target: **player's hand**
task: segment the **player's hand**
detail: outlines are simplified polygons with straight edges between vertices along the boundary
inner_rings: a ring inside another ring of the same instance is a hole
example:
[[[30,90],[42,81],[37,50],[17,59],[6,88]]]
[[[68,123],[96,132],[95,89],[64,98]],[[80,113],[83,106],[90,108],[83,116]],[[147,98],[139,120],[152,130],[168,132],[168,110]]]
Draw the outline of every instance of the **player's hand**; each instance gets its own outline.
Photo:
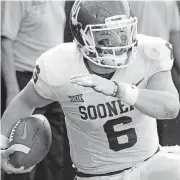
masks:
[[[9,155],[13,154],[15,152],[15,148],[11,147],[5,150],[1,150],[0,152],[1,156],[1,168],[8,174],[16,173],[14,174],[25,173],[30,172],[34,167],[34,166],[27,169],[24,169],[24,167],[16,168],[11,165],[9,161]]]
[[[105,95],[110,96],[114,93],[115,87],[115,85],[113,81],[109,80],[106,79],[101,77],[94,74],[87,75],[79,74],[77,75],[75,75],[70,78],[71,83],[76,84],[80,86],[86,87],[90,87],[94,89],[96,91],[100,93],[103,93]]]

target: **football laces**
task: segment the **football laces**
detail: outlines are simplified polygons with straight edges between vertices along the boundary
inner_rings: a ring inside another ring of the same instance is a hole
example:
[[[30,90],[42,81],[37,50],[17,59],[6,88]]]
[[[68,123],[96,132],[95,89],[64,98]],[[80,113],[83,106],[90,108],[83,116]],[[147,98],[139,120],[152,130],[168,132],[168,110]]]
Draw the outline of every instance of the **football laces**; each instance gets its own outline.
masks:
[[[19,120],[15,125],[12,130],[10,135],[8,143],[9,141],[9,144],[12,140],[13,142],[15,132],[18,126],[22,120]]]

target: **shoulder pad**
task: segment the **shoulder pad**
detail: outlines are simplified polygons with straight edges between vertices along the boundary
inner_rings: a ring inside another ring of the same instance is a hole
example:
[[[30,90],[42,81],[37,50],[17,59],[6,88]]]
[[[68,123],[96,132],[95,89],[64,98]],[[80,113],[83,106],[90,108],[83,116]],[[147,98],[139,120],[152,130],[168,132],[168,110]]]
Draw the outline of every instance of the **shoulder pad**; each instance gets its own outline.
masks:
[[[63,82],[63,76],[65,76],[67,72],[67,66],[68,60],[70,57],[71,53],[69,53],[73,47],[70,43],[67,47],[67,45],[62,43],[62,44],[44,53],[38,58],[33,74],[33,82],[35,90],[43,97],[44,97],[48,99],[57,100],[57,99],[53,91],[53,86],[61,86]]]
[[[53,86],[60,86],[62,82],[61,80],[62,74],[64,77],[67,73],[69,71],[72,57],[75,50],[75,45],[72,43],[62,43],[54,48],[42,54],[40,58],[37,61],[36,65],[37,65],[40,67],[41,71],[40,75],[41,77],[44,81],[48,81],[49,84]]]
[[[154,37],[142,35],[140,37],[139,44],[143,50],[146,57],[152,61],[152,64],[156,66],[156,72],[160,71],[164,71],[171,70],[173,63],[174,57],[173,59],[172,45],[167,41],[161,38],[157,37]]]

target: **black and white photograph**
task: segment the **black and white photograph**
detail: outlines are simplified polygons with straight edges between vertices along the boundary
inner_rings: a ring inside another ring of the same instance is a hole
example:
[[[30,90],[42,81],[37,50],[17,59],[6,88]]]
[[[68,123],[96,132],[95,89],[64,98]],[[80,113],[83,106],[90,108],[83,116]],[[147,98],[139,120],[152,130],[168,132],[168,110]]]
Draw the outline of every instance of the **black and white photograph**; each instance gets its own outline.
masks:
[[[1,98],[1,132],[0,136],[1,158],[1,180],[180,180],[180,1],[172,0],[104,0],[1,0]]]

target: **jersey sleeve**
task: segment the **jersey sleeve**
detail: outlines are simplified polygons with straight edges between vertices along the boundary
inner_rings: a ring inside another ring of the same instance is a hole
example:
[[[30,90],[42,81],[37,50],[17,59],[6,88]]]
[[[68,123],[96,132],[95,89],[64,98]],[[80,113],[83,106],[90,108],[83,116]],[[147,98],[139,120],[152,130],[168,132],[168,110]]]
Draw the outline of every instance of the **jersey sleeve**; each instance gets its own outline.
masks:
[[[51,99],[52,100],[57,101],[57,98],[54,92],[53,88],[48,80],[51,75],[51,74],[46,67],[46,63],[45,58],[44,60],[42,55],[38,60],[37,59],[36,65],[33,72],[33,76],[31,80],[33,82],[34,88],[39,95],[47,99]]]
[[[156,43],[147,54],[148,54],[149,58],[151,58],[151,68],[149,76],[151,76],[156,73],[164,71],[170,71],[172,68],[174,61],[173,52],[173,48],[171,44],[165,40],[161,39],[160,42]]]

